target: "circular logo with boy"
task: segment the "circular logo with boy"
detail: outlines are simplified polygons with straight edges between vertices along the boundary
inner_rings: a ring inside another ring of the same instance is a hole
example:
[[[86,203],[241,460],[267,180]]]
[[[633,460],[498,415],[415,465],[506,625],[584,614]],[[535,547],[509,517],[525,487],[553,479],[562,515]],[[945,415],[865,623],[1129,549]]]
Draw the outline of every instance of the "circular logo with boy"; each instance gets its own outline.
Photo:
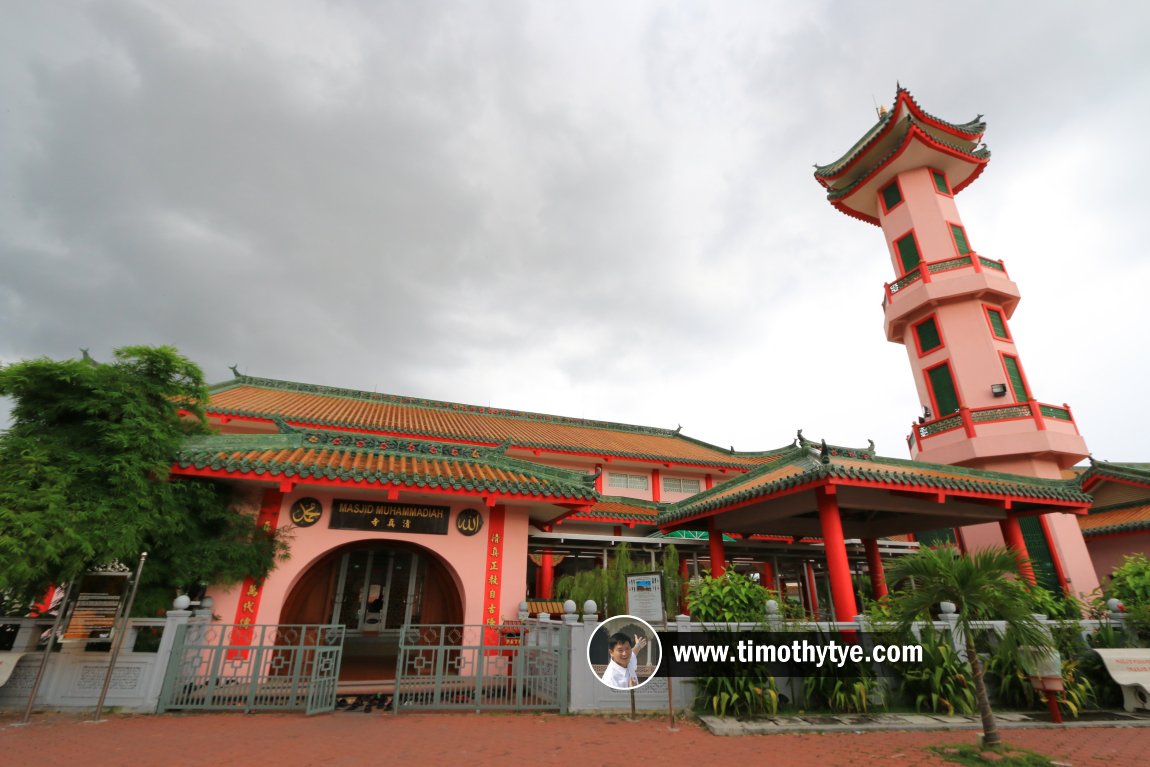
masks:
[[[647,622],[634,616],[624,615],[610,618],[599,625],[588,642],[587,653],[589,667],[602,684],[617,690],[639,689],[655,676],[661,659],[661,643],[654,629]]]

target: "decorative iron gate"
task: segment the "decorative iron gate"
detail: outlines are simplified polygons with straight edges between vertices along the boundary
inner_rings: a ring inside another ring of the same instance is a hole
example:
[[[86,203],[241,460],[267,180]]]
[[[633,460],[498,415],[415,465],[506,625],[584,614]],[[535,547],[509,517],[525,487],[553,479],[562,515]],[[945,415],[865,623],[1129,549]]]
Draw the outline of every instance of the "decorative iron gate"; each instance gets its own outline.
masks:
[[[550,710],[567,713],[570,633],[563,624],[529,622],[523,624],[487,625],[408,625],[401,631],[394,700],[396,711],[461,709],[478,711],[493,710]]]
[[[334,710],[345,628],[341,625],[276,625],[186,624],[177,627],[174,646],[160,698],[159,712],[173,709],[253,712],[257,710],[304,710],[308,715]]]

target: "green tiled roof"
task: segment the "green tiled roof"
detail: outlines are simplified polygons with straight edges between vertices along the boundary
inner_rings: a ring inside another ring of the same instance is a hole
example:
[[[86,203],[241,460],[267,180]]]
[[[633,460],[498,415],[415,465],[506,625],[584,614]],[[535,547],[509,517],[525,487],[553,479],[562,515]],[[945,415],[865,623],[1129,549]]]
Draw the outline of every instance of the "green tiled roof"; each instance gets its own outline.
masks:
[[[801,435],[777,460],[699,494],[669,505],[659,516],[658,524],[662,526],[791,489],[831,480],[839,484],[876,483],[892,487],[933,489],[991,495],[996,497],[1089,504],[1091,499],[1074,480],[1054,480],[875,456],[872,447],[862,449],[832,446],[803,439]]]
[[[1076,478],[1080,487],[1084,487],[1098,478],[1107,478],[1124,479],[1139,483],[1150,484],[1150,464],[1144,463],[1129,463],[1097,461],[1091,457],[1089,467]]]
[[[895,129],[890,124],[898,116],[900,99],[905,99],[913,104],[914,110],[929,120],[966,135],[972,140],[982,135],[986,129],[986,124],[981,115],[965,123],[951,123],[926,112],[918,104],[908,90],[899,86],[891,109],[881,116],[874,126],[863,135],[844,155],[834,162],[816,167],[815,176],[819,178],[826,178],[834,176],[854,158],[864,153],[888,130]]]
[[[515,495],[553,499],[594,501],[599,497],[594,485],[597,476],[538,464],[506,456],[506,446],[486,447],[320,430],[296,430],[281,426],[287,433],[263,435],[219,435],[189,438],[174,459],[174,471],[189,469],[280,478],[328,480],[358,484]]]

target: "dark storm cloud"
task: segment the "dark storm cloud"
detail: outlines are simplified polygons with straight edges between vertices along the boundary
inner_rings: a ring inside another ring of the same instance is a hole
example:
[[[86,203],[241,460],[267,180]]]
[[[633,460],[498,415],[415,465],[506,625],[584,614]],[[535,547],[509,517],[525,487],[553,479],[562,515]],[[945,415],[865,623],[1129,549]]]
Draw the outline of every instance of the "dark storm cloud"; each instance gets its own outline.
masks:
[[[884,342],[878,300],[891,272],[879,231],[833,212],[811,177],[811,163],[833,161],[869,127],[901,78],[931,113],[958,122],[986,112],[994,158],[986,179],[960,200],[971,237],[993,258],[1006,258],[1027,299],[1012,325],[1052,401],[1072,400],[1089,439],[1129,458],[1133,450],[1063,350],[1084,344],[1091,300],[1120,291],[1104,310],[1112,328],[1132,326],[1133,281],[1108,286],[1097,274],[1139,274],[1137,220],[1146,161],[1133,150],[1147,116],[1146,11],[1111,20],[1063,2],[1040,7],[814,3],[703,4],[153,3],[112,0],[62,7],[8,2],[0,38],[0,99],[16,108],[0,139],[0,361],[141,343],[175,343],[219,381],[233,362],[251,374],[623,421],[685,426],[688,434],[747,449],[775,446],[799,427],[846,443],[873,437],[894,456],[918,407],[902,349]],[[1076,279],[1081,234],[1052,234],[1052,218],[1085,222],[1104,249]],[[1123,358],[1120,340],[1091,338],[1100,360],[1112,360],[1115,381],[1145,376],[1144,361]]]

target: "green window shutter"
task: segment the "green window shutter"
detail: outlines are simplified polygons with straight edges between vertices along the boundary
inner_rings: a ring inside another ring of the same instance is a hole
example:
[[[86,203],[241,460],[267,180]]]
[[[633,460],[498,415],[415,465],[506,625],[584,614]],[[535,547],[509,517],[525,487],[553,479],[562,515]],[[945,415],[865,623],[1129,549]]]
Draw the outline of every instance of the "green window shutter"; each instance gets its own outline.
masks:
[[[896,242],[896,246],[898,250],[902,264],[904,273],[912,270],[917,267],[921,260],[915,240],[912,232]]]
[[[1050,549],[1038,517],[1021,517],[1018,521],[1038,585],[1058,596],[1062,593]]]
[[[948,545],[957,545],[957,539],[953,528],[944,528],[940,529],[914,533],[915,540],[923,547],[933,548]]]
[[[942,172],[935,170],[931,171],[937,191],[943,194],[951,194],[947,184],[945,176]]]
[[[928,378],[938,411],[935,415],[937,419],[951,414],[958,410],[959,404],[956,390],[948,364],[945,363],[928,371]]]
[[[971,251],[965,233],[962,227],[957,225],[951,224],[950,226],[959,255],[966,255],[971,253]]]
[[[935,320],[931,318],[919,324],[915,328],[920,348],[924,353],[939,347],[942,345],[940,335]]]
[[[988,309],[987,312],[994,336],[1001,339],[1009,340],[1009,336],[1006,329],[1004,317],[1000,311],[993,309]]]
[[[1029,394],[1026,389],[1017,358],[1006,356],[1004,360],[1005,367],[1016,402],[1024,402],[1030,399]]]
[[[893,182],[886,187],[882,191],[883,200],[885,208],[888,211],[902,201],[901,193],[897,182]]]

